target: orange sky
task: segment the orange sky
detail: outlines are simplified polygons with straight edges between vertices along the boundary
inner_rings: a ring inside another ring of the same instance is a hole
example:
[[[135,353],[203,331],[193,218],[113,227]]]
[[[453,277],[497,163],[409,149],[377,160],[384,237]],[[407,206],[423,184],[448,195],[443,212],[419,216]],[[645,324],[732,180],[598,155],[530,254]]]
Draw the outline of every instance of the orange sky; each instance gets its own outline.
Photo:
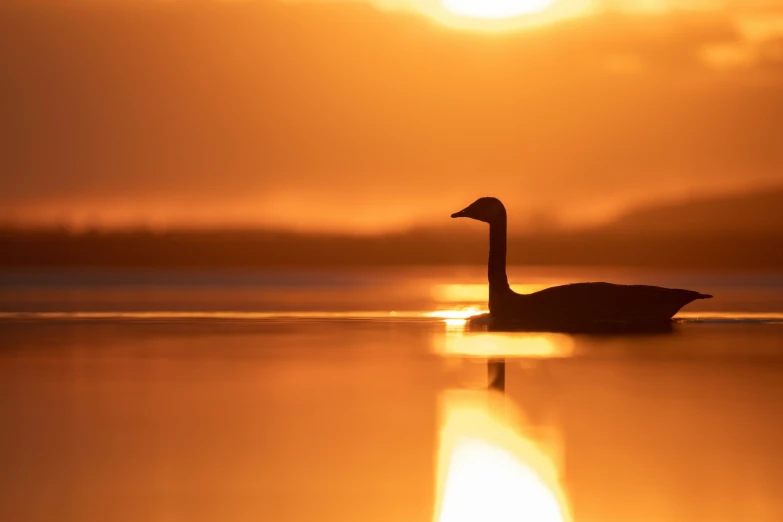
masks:
[[[726,191],[783,181],[783,2],[673,1],[556,1],[551,11],[498,25],[447,16],[435,0],[418,4],[393,0],[348,3],[252,1],[170,2],[153,0],[36,2],[14,0],[0,5],[0,122],[0,219],[33,224],[195,226],[257,225],[368,232],[444,222],[449,214],[481,195],[501,196],[518,222],[581,224],[610,217],[617,211],[657,199]]]

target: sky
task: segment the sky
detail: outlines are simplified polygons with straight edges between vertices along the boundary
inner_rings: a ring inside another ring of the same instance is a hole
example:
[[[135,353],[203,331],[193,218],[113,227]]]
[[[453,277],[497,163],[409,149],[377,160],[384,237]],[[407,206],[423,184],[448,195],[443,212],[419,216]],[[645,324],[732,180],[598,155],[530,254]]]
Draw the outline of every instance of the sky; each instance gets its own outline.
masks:
[[[620,213],[651,202],[744,191],[783,183],[783,1],[630,0],[528,0],[508,5],[454,0],[333,2],[121,0],[10,0],[0,6],[0,223],[76,227],[197,227],[254,226],[314,231],[377,233],[417,226],[438,226],[480,195],[501,197],[517,227],[583,226],[609,220]],[[502,13],[543,7],[544,11],[505,19]],[[490,13],[475,12],[476,4],[498,8]]]

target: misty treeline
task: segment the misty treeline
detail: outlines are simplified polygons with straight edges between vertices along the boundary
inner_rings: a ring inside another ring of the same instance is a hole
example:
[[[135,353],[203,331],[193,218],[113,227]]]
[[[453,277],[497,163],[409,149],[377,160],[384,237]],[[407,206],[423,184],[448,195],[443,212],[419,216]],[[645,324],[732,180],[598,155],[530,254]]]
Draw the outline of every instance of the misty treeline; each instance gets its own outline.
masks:
[[[152,230],[102,231],[98,230],[75,232],[64,229],[5,229],[0,230],[0,266],[10,268],[101,267],[134,268],[166,268],[185,267],[220,268],[412,265],[468,265],[485,263],[487,254],[487,233],[473,230],[459,233],[441,230],[421,230],[381,236],[328,235],[256,230],[198,230],[161,232]],[[783,269],[783,232],[730,232],[669,234],[650,232],[643,233],[586,231],[563,232],[514,236],[509,237],[508,262],[519,265],[593,265],[769,269]]]

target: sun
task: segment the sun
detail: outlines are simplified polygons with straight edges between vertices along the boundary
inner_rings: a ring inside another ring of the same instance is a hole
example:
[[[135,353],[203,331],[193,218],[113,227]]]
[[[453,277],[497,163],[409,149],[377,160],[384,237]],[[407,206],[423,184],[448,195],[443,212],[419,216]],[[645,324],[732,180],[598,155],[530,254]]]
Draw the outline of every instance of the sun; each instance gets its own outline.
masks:
[[[393,6],[405,6],[427,16],[441,24],[454,29],[487,33],[501,33],[544,26],[568,19],[587,15],[595,10],[595,0],[374,0],[382,5]]]
[[[470,17],[494,20],[538,13],[542,12],[553,4],[555,0],[442,0],[442,4],[447,10],[456,15]]]

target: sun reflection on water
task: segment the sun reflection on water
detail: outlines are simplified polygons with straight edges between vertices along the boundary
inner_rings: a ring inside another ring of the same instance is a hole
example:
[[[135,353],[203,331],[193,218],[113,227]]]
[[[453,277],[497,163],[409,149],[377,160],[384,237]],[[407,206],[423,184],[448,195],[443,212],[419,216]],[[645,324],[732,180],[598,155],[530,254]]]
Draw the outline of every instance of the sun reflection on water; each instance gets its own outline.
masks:
[[[440,318],[446,320],[465,320],[471,317],[487,312],[487,310],[483,310],[476,307],[464,307],[466,308],[457,309],[441,310],[425,313],[426,317]]]
[[[443,422],[440,437],[437,498],[434,522],[513,521],[550,522],[565,522],[570,520],[568,505],[560,483],[558,471],[551,458],[533,442],[514,430],[509,419],[508,408],[492,402],[500,399],[495,394],[483,392],[449,391],[442,395]]]
[[[528,357],[541,358],[568,357],[573,354],[574,346],[574,341],[572,337],[564,334],[535,333],[465,333],[457,331],[450,335],[446,336],[442,345],[443,354],[467,357]]]
[[[467,307],[459,309],[442,310],[424,313],[426,317],[439,318],[445,323],[447,335],[443,338],[438,338],[440,345],[436,347],[435,351],[444,355],[470,357],[567,357],[573,354],[574,340],[572,336],[564,334],[529,332],[516,332],[512,333],[466,332],[465,327],[469,319],[488,312],[477,307]]]

